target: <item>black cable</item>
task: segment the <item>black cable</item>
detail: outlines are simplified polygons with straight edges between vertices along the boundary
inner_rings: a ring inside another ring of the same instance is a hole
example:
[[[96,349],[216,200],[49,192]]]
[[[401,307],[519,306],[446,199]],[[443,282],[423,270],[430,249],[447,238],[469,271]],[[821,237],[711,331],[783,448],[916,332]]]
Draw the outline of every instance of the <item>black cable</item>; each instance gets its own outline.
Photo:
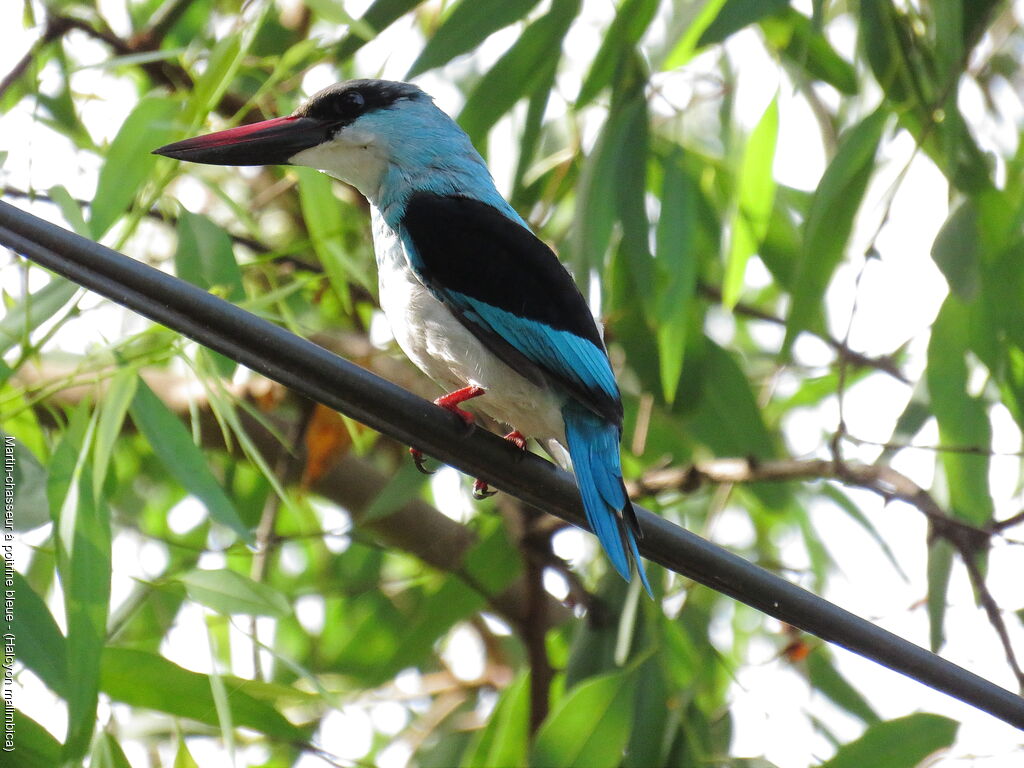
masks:
[[[454,415],[321,348],[196,287],[0,201],[0,243],[63,276],[191,338],[304,395],[337,410],[401,442],[418,447],[446,463],[536,507],[585,528],[580,499],[572,477],[536,455],[524,453],[488,431],[469,429]],[[1024,730],[1024,699],[811,593],[639,507],[637,511],[644,537],[639,550],[654,562],[730,596],[776,618],[915,679]]]

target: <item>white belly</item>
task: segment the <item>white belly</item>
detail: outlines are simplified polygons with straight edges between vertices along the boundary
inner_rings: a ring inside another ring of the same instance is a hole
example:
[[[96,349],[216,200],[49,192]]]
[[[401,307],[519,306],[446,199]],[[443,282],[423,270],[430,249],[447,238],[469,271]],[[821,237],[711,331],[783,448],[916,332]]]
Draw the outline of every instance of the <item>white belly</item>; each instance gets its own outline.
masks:
[[[374,209],[372,218],[374,242],[377,258],[381,308],[388,319],[397,343],[412,362],[448,392],[468,386],[478,386],[487,391],[485,395],[466,402],[462,407],[482,413],[531,437],[541,440],[553,438],[564,444],[565,439],[559,397],[549,389],[534,384],[499,359],[454,317],[447,307],[435,298],[413,273],[397,235]]]

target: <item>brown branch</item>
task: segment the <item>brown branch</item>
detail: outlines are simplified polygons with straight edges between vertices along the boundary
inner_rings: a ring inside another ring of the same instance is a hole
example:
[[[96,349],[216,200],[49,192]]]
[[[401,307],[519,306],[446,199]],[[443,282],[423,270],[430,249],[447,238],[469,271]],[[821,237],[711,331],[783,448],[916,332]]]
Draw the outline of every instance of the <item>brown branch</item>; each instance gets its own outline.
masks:
[[[547,561],[553,556],[551,549],[551,533],[546,527],[536,524],[544,519],[545,515],[519,502],[514,501],[525,527],[520,542],[526,570],[524,578],[527,586],[526,604],[527,614],[517,628],[526,648],[530,674],[529,733],[535,735],[548,714],[550,689],[554,674],[547,651],[546,638],[548,624],[547,613],[548,596],[543,584],[543,575]]]
[[[0,82],[0,99],[4,96],[9,89],[28,69],[38,56],[42,48],[65,34],[70,28],[69,19],[61,17],[48,17],[42,36],[32,44],[30,48]]]
[[[648,472],[638,481],[626,483],[632,498],[668,490],[693,491],[705,483],[715,484],[820,480],[833,480],[875,492],[887,501],[898,500],[908,503],[922,512],[937,529],[937,533],[948,538],[955,544],[962,542],[967,549],[974,550],[986,546],[990,535],[988,531],[950,517],[926,490],[892,467],[826,459],[784,459],[763,461],[750,458],[724,458],[699,462],[684,468],[668,468]]]
[[[43,35],[0,83],[0,97],[25,72],[42,46],[66,34],[72,30],[77,30],[105,44],[119,57],[159,50],[163,39],[193,0],[176,0],[165,13],[161,14],[149,29],[141,31],[127,41],[108,29],[100,29],[84,19],[67,16],[49,16]],[[194,81],[190,74],[181,66],[169,61],[151,61],[138,63],[139,67],[158,85],[164,86],[173,91],[193,89]],[[248,103],[246,99],[230,93],[225,93],[215,108],[218,113],[229,117],[248,108],[248,119],[257,120],[263,117],[259,108]]]
[[[887,374],[905,384],[911,383],[890,355],[872,357],[851,349],[846,343],[827,334],[816,335],[837,353],[840,359],[853,366],[871,368]],[[786,326],[786,321],[766,311],[739,301],[731,310],[736,314],[780,326]],[[718,303],[722,303],[722,294],[720,288],[701,282],[698,287],[699,293],[705,298]]]
[[[1007,662],[1016,677],[1019,691],[1024,695],[1024,673],[1017,660],[1001,610],[995,600],[987,586],[975,558],[975,553],[968,553],[960,552],[978,599],[982,606],[1003,647]]]
[[[1002,521],[994,522],[991,526],[991,530],[994,532],[1001,532],[1011,527],[1024,523],[1024,510]]]
[[[380,543],[408,553],[440,571],[463,578],[462,561],[479,540],[469,527],[452,520],[422,499],[414,498],[385,516],[363,519],[391,478],[366,459],[348,453],[340,457],[310,486],[310,490],[348,511],[354,526]],[[66,380],[69,386],[59,387],[36,410],[37,416],[49,424],[49,408],[55,401],[68,406],[87,398],[101,399],[115,368],[88,371],[91,384],[81,384],[74,378],[83,372],[76,366],[49,362],[42,366],[23,365],[12,380],[30,392]],[[239,445],[225,446],[224,436],[210,408],[196,392],[192,384],[167,370],[142,370],[142,377],[168,407],[180,414],[188,414],[190,407],[198,408],[202,450],[225,450],[240,456]],[[352,334],[335,339],[332,346],[373,369],[380,362],[380,373],[404,373],[408,379],[395,377],[412,391],[425,391],[428,384],[422,377],[408,378],[409,370],[381,352],[371,358],[367,349],[373,350],[367,339]],[[513,626],[521,625],[528,617],[528,586],[521,576],[499,594],[484,594],[494,610]],[[244,409],[239,409],[238,417],[251,440],[268,466],[277,466],[283,455],[294,452]],[[548,596],[544,612],[545,629],[556,626],[571,617],[570,611]],[[256,376],[244,386],[233,385],[226,388],[234,397],[257,397],[268,382]],[[279,434],[288,434],[288,422],[267,415]]]
[[[931,535],[945,538],[955,547],[966,567],[971,583],[985,612],[1003,647],[1008,663],[1024,691],[1024,672],[1018,662],[998,605],[989,591],[975,557],[989,547],[991,536],[1009,524],[1024,521],[1024,513],[989,528],[980,528],[951,517],[934,499],[929,492],[892,467],[826,459],[787,459],[764,461],[746,458],[727,458],[699,462],[685,468],[669,468],[647,472],[638,482],[626,482],[631,498],[672,490],[691,492],[706,483],[720,485],[737,483],[830,480],[872,491],[888,501],[900,500],[916,508],[930,521]]]

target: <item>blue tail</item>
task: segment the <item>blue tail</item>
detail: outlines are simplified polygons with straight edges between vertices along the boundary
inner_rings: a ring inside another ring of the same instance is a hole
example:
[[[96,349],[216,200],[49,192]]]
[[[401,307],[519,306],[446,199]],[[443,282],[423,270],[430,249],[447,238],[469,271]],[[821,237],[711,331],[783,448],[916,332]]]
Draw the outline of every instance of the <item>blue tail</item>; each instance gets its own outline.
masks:
[[[637,549],[636,536],[639,532],[635,514],[623,484],[620,457],[620,435],[617,427],[574,400],[569,400],[562,408],[568,446],[588,523],[597,536],[615,569],[627,582],[631,580],[631,560],[635,562],[642,583],[649,595],[653,595]]]

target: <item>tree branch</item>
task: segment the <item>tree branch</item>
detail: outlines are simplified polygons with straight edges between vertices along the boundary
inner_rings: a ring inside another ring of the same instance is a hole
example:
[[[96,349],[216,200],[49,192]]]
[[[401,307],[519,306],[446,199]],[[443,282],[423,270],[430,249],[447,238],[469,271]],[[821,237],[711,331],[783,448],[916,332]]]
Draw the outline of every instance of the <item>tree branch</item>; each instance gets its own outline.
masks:
[[[632,499],[668,490],[692,492],[705,483],[720,484],[820,480],[832,480],[871,491],[883,497],[886,501],[900,500],[916,508],[929,519],[932,534],[950,541],[956,549],[965,565],[969,578],[989,621],[1001,642],[1009,665],[1024,692],[1024,673],[1018,661],[999,607],[987,586],[976,561],[977,555],[988,548],[991,537],[1001,529],[996,526],[979,528],[952,517],[934,499],[930,493],[890,466],[824,459],[797,460],[787,459],[766,461],[726,458],[699,462],[685,468],[662,469],[646,473],[639,481],[626,483]]]
[[[461,419],[282,329],[196,287],[0,202],[0,242],[42,265],[195,340],[406,445],[415,444],[429,454],[532,505],[583,527],[585,518],[579,492],[571,477],[537,455],[524,453],[496,435],[467,427]],[[1024,699],[709,542],[637,505],[635,509],[643,537],[639,550],[651,560],[781,620],[876,661],[968,703],[1018,727],[1024,727]],[[403,523],[416,526],[415,512],[408,507],[388,517],[399,524],[392,533],[397,540],[408,539]],[[369,466],[349,476],[357,482]],[[376,493],[363,497],[364,509]]]
[[[816,334],[820,339],[835,351],[842,360],[853,366],[872,368],[887,374],[905,384],[912,383],[890,356],[872,357],[856,351],[843,342],[827,334]],[[786,321],[768,312],[739,301],[731,310],[736,314],[780,326],[786,326]],[[722,303],[722,294],[720,288],[701,282],[698,286],[699,293],[706,298],[717,303]]]

